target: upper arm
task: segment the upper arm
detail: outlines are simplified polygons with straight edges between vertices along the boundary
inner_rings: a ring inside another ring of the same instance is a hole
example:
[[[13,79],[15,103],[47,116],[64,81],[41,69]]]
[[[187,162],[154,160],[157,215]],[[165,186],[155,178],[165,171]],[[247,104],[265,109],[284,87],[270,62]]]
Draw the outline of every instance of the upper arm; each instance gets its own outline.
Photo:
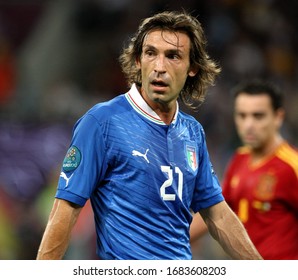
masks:
[[[107,166],[107,160],[104,136],[104,128],[101,127],[96,118],[92,115],[87,114],[77,122],[69,148],[64,159],[58,182],[58,185],[56,193],[56,197],[65,200],[70,201],[76,204],[83,206],[90,197],[101,180],[104,176]]]
[[[198,171],[196,176],[195,187],[192,199],[191,205],[191,209],[195,212],[201,211],[199,209],[207,208],[224,200],[222,193],[222,189],[219,182],[218,178],[212,164],[210,160],[209,154],[206,143],[205,136],[203,129],[200,129],[200,136],[201,141],[199,144],[199,149],[198,156],[199,158],[198,163],[199,161]]]
[[[59,199],[55,199],[49,218],[38,252],[37,259],[61,259],[66,251],[70,238],[72,229],[76,222],[82,207],[67,201]]]
[[[196,213],[193,215],[193,219],[192,222],[190,226],[190,241],[191,243],[194,242],[202,236],[207,232],[207,228],[205,223],[200,214],[201,213]]]
[[[50,214],[49,223],[51,220],[55,220],[56,222],[61,221],[63,220],[65,223],[69,223],[74,224],[76,221],[82,208],[82,207],[66,200],[56,198],[54,201],[53,207]]]

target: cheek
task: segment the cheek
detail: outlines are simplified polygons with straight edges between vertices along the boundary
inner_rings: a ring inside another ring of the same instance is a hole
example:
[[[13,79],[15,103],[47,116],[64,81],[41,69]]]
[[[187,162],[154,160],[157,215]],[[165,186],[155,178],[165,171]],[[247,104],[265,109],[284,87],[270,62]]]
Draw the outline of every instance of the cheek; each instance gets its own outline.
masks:
[[[265,119],[263,120],[262,120],[257,123],[259,130],[269,131],[273,129],[274,129],[274,123],[270,120]]]
[[[239,124],[236,124],[236,129],[237,133],[241,136],[244,135],[246,130],[244,126]]]
[[[242,130],[244,125],[244,122],[242,121],[238,118],[234,119],[235,126],[237,130],[238,131]]]
[[[274,132],[274,129],[272,125],[267,123],[261,123],[263,124],[259,124],[256,128],[256,131],[260,138],[264,139],[268,139],[267,138],[272,136]]]
[[[174,82],[175,80],[177,84],[178,87],[178,85],[182,88],[183,88],[187,78],[188,78],[188,75],[184,72],[178,72],[176,73],[175,74]]]

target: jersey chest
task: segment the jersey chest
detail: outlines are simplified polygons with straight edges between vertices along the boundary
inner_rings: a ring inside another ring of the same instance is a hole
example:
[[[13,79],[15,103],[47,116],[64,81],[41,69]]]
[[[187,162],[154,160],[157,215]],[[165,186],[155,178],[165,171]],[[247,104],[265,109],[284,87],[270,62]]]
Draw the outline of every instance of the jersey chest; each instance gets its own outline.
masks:
[[[184,201],[190,201],[194,188],[194,182],[198,171],[199,159],[199,146],[195,137],[190,133],[186,127],[168,126],[163,126],[149,123],[140,119],[135,119],[134,121],[117,123],[110,127],[107,134],[108,164],[110,168],[110,179],[115,180],[121,178],[122,182],[126,182],[125,185],[126,190],[132,188],[135,193],[137,185],[137,193],[145,196],[149,196],[157,200],[173,201],[177,200]],[[129,183],[133,180],[134,184]]]
[[[287,188],[284,183],[287,181],[285,171],[279,161],[274,158],[271,160],[260,166],[251,166],[248,162],[247,158],[243,158],[235,162],[232,174],[234,175],[231,178],[229,183],[230,187],[230,198],[238,215],[243,222],[246,222],[250,217],[267,214],[271,211],[281,211],[285,207],[284,194]]]

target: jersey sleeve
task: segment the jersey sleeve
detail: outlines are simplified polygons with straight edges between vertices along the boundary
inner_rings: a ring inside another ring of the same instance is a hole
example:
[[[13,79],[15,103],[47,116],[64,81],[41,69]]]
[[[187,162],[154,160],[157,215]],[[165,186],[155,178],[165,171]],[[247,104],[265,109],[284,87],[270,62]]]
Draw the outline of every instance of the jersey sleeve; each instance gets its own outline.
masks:
[[[211,163],[209,155],[205,138],[205,134],[202,128],[201,131],[201,136],[200,134],[202,140],[201,145],[199,148],[199,169],[198,174],[196,180],[196,184],[193,198],[191,207],[194,212],[196,212],[203,208],[207,208],[220,202],[224,200],[221,187],[217,176]]]
[[[101,129],[101,127],[97,119],[91,115],[87,114],[80,119],[75,126],[73,135],[70,146],[64,159],[58,183],[58,186],[55,198],[64,199],[79,205],[83,206],[90,197],[93,191],[100,181],[106,169],[107,165],[105,161],[105,144],[103,135]]]

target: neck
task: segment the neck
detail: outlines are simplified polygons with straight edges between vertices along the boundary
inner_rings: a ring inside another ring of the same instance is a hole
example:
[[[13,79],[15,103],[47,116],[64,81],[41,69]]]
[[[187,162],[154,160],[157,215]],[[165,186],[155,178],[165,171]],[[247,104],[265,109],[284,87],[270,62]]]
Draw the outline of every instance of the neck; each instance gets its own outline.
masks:
[[[167,112],[163,110],[157,109],[154,110],[156,113],[165,124],[170,125],[173,120],[175,115],[175,111],[171,112]]]
[[[281,135],[277,135],[272,141],[260,148],[252,148],[251,151],[251,159],[253,163],[255,163],[259,161],[264,159],[264,158],[273,154],[279,145],[283,142],[283,137],[282,139]]]
[[[141,95],[145,101],[150,107],[159,117],[165,124],[170,125],[173,120],[177,109],[176,100],[172,100],[171,102],[162,102],[158,100],[151,100],[146,93],[144,93],[143,89],[139,89],[139,91]]]

